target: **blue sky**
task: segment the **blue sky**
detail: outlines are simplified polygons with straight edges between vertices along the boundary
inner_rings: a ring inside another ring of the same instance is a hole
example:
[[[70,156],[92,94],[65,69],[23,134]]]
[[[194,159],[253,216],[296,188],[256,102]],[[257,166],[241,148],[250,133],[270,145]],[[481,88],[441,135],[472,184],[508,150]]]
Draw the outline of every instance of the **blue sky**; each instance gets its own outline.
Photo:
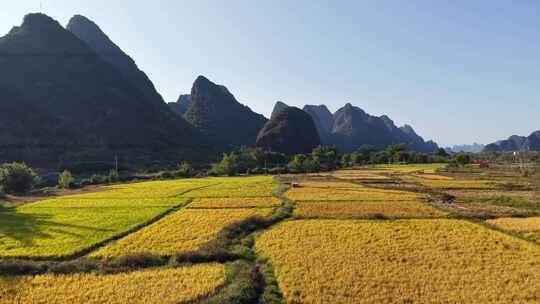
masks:
[[[281,100],[291,105],[326,104],[333,112],[348,101],[375,115],[387,114],[399,124],[409,123],[423,136],[444,145],[478,142],[487,143],[515,134],[526,135],[540,128],[540,85],[540,2],[520,0],[513,1],[429,0],[416,1],[386,0],[361,1],[273,0],[182,1],[164,0],[42,0],[44,11],[65,25],[73,14],[83,14],[96,22],[120,47],[134,58],[141,69],[146,72],[167,101],[174,101],[179,94],[189,92],[194,79],[199,75],[205,75],[215,82],[226,85],[239,101],[268,116],[276,100]],[[39,0],[3,0],[0,15],[0,36],[19,24],[26,13],[39,11]]]

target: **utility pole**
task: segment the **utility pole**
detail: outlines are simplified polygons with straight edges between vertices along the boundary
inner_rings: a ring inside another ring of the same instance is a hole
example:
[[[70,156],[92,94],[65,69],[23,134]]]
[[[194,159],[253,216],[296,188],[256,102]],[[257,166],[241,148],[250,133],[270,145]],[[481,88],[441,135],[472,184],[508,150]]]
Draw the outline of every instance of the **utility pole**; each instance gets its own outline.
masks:
[[[115,155],[115,170],[117,174],[118,172],[118,157],[119,156]]]

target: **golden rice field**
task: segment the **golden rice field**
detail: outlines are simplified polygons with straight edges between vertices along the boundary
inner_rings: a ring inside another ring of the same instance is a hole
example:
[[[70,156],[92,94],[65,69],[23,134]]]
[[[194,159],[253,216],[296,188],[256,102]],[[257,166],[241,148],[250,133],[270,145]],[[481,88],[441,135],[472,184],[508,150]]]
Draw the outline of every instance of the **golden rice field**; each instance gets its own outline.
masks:
[[[36,304],[41,303],[45,304],[52,303],[83,303],[87,304],[96,303],[181,303],[192,301],[213,293],[219,288],[225,284],[225,273],[224,266],[220,264],[198,264],[200,265],[157,270],[148,270],[126,273],[106,275],[100,275],[88,273],[65,275],[46,275],[0,278],[0,303],[29,303]]]
[[[189,208],[255,208],[276,207],[281,205],[281,201],[274,197],[253,197],[249,198],[207,198],[195,199],[189,206]]]
[[[314,218],[318,217],[329,218],[368,217],[381,216],[392,218],[418,218],[441,217],[447,214],[423,203],[416,201],[329,201],[323,202],[306,201],[297,203],[293,215],[297,218]]]
[[[194,197],[201,196],[241,197],[246,196],[270,196],[274,188],[272,177],[247,177],[245,178],[209,178],[143,182],[117,185],[104,187],[104,191],[66,196],[39,201],[15,208],[0,208],[0,257],[61,257],[76,254],[101,243],[147,224],[157,217],[176,207],[184,206],[189,202],[192,192]]]
[[[380,189],[372,188],[365,186],[346,182],[324,181],[315,181],[307,180],[299,182],[301,186],[297,188],[293,188],[286,192],[286,196],[290,199],[298,201],[334,201],[338,200],[351,201],[376,201],[413,200],[417,199],[421,196],[414,193],[403,191]]]
[[[540,241],[540,217],[532,217],[528,218],[501,218],[489,220],[485,222],[503,230],[514,232],[518,233],[528,238],[536,241]]]
[[[203,245],[216,238],[219,232],[229,225],[247,218],[255,216],[259,216],[263,217],[268,216],[273,212],[273,208],[257,208],[255,209],[186,209],[179,211],[160,220],[159,221],[108,245],[91,254],[91,256],[108,257],[127,255],[139,253],[148,253],[160,255],[171,255],[185,253],[197,250]]]
[[[533,191],[513,191],[491,190],[488,191],[484,190],[448,190],[444,192],[457,197],[484,198],[510,197],[514,198],[518,198],[530,201],[536,200],[540,200],[540,195]]]
[[[318,176],[329,176],[342,179],[361,180],[382,180],[389,179],[389,177],[384,175],[380,170],[367,170],[361,169],[363,170],[339,170],[331,172],[326,172],[311,174],[309,175]]]
[[[260,234],[256,241],[256,248],[259,253],[271,259],[280,288],[288,303],[536,303],[540,303],[540,247],[529,242],[517,239],[469,222],[454,220],[439,219],[433,220],[364,221],[360,220],[300,220],[284,222]]]
[[[540,217],[532,217],[528,218],[502,218],[487,220],[487,223],[494,225],[502,229],[511,231],[522,232],[540,232]]]
[[[416,183],[429,188],[446,190],[455,189],[494,189],[498,186],[498,182],[490,180],[476,180],[452,179],[448,180],[444,179],[436,179],[424,178],[420,176],[414,176],[408,175],[400,177],[403,180],[407,182]]]
[[[167,208],[67,208],[63,209],[57,208],[25,208],[21,210],[11,211],[0,211],[0,256],[64,256],[73,254],[141,225],[166,211]]]
[[[85,199],[89,200],[100,199],[126,199],[157,198],[177,197],[195,189],[220,183],[223,180],[219,178],[203,178],[199,179],[186,179],[176,180],[154,181],[114,185],[102,187],[104,191],[67,196],[60,198],[61,199]]]
[[[232,177],[210,178],[206,179],[213,185],[193,190],[183,196],[187,197],[197,198],[212,197],[261,197],[272,196],[277,187],[273,182],[273,176],[254,176],[252,177]]]
[[[380,165],[376,165],[366,166],[367,169],[384,170],[393,173],[410,173],[417,172],[421,171],[425,173],[435,173],[437,170],[445,168],[448,164],[440,163],[434,163],[432,164],[402,164]]]
[[[454,178],[447,176],[436,174],[413,174],[413,176],[418,177],[423,179],[434,180],[446,180],[444,181],[450,180],[454,180]]]

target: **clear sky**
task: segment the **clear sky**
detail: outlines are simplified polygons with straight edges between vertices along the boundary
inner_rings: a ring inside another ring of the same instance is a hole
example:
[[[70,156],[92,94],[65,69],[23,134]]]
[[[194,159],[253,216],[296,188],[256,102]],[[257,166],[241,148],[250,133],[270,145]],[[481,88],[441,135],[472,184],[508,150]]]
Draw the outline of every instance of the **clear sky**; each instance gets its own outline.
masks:
[[[375,115],[388,114],[398,124],[410,123],[419,134],[443,145],[478,142],[487,143],[515,134],[526,135],[540,128],[540,1],[528,0],[477,0],[368,1],[310,0],[190,0],[43,0],[43,11],[65,25],[73,14],[83,14],[96,22],[120,47],[134,58],[141,69],[146,72],[167,101],[174,101],[180,93],[188,93],[197,75],[205,75],[213,81],[227,86],[239,101],[268,116],[276,100],[281,100],[291,105],[326,104],[333,112],[348,101]],[[40,0],[3,0],[0,15],[0,36],[19,24],[26,13],[39,11]]]

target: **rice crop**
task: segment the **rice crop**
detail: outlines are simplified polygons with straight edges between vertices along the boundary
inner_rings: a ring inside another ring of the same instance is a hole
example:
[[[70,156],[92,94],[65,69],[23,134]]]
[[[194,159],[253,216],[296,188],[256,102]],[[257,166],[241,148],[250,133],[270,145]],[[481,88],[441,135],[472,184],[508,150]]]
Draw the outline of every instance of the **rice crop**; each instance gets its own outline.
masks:
[[[12,277],[0,277],[0,303],[13,303],[87,303],[183,303],[195,300],[204,296],[214,293],[217,289],[225,284],[225,273],[224,266],[219,264],[200,264],[194,266],[155,270],[147,270],[125,273],[105,275],[101,275],[90,273],[83,273],[67,275],[54,275],[50,274],[34,276]]]
[[[380,217],[378,216],[393,218],[416,218],[439,217],[445,216],[447,214],[427,205],[417,201],[334,201],[320,202],[306,201],[306,202],[297,202],[293,215],[298,218],[310,218],[323,217],[336,218],[359,217]]]
[[[91,254],[91,256],[107,257],[118,256],[140,253],[150,253],[160,255],[171,255],[185,253],[195,251],[208,242],[216,238],[219,232],[229,225],[247,218],[255,216],[268,216],[273,212],[273,208],[256,208],[254,209],[185,209],[168,216],[151,225],[135,233],[129,235]]]
[[[213,178],[209,179],[212,185],[191,191],[183,196],[188,197],[197,198],[212,197],[261,197],[272,196],[273,192],[276,188],[276,186],[273,182],[273,177],[269,176],[255,176],[251,177],[235,177]]]
[[[448,180],[444,179],[434,179],[424,178],[420,176],[412,176],[408,175],[400,177],[403,180],[407,182],[416,183],[426,187],[437,189],[495,189],[499,183],[495,181],[489,180],[475,180],[471,179],[467,180],[457,179],[452,179]]]
[[[419,198],[420,196],[414,193],[403,191],[380,189],[372,188],[361,185],[345,182],[323,181],[300,181],[300,187],[290,189],[286,194],[287,197],[293,200],[300,201],[307,201],[311,200],[318,201],[333,201],[337,200],[352,201],[378,201],[382,200],[386,201],[401,200],[413,200]]]
[[[256,248],[259,253],[271,259],[278,283],[288,303],[540,303],[540,248],[536,245],[469,222],[453,220],[438,219],[432,220],[366,221],[358,220],[301,220],[284,222],[260,234],[256,241]]]
[[[189,206],[189,208],[257,208],[272,207],[276,207],[281,205],[281,201],[274,197],[252,197],[250,198],[205,198],[195,199]]]

